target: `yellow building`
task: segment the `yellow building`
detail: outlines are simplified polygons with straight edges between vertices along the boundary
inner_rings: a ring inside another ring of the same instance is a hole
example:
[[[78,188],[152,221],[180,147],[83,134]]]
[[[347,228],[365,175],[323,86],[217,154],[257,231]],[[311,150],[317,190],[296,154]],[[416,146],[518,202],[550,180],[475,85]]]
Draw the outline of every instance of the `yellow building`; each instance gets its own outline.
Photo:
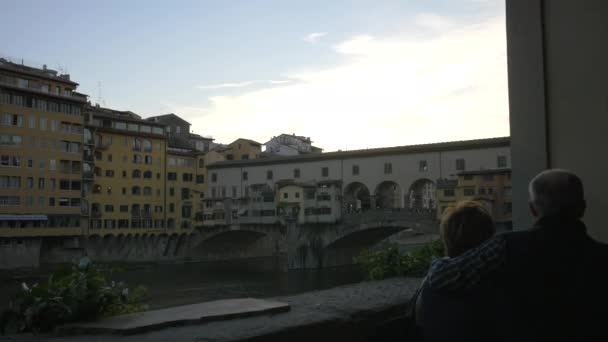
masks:
[[[194,227],[197,220],[197,213],[202,210],[202,200],[204,195],[205,173],[205,166],[204,153],[196,150],[173,147],[169,147],[167,159],[167,181],[166,185],[168,218],[167,225],[169,228],[190,229]]]
[[[81,210],[82,174],[83,119],[82,111],[86,101],[86,95],[75,92],[78,84],[70,80],[69,75],[63,75],[45,66],[41,69],[25,66],[0,59],[0,228],[21,228],[17,229],[0,229],[0,237],[69,236],[81,235],[86,224],[86,218]]]
[[[162,232],[166,227],[167,217],[165,197],[167,141],[164,132],[164,125],[144,120],[132,112],[114,110],[98,107],[87,107],[85,114],[86,119],[85,146],[83,156],[85,184],[90,205],[90,234],[110,233],[114,234]]]
[[[260,157],[261,151],[261,144],[255,141],[249,139],[239,138],[221,150],[222,156],[223,154],[226,160],[240,160],[255,159]]]
[[[457,174],[458,180],[440,180],[437,184],[438,218],[440,218],[443,212],[449,207],[460,201],[467,200],[474,200],[480,202],[485,205],[499,227],[506,229],[511,229],[512,206],[511,185],[511,168],[501,168],[499,169],[493,169],[470,171],[464,171]]]

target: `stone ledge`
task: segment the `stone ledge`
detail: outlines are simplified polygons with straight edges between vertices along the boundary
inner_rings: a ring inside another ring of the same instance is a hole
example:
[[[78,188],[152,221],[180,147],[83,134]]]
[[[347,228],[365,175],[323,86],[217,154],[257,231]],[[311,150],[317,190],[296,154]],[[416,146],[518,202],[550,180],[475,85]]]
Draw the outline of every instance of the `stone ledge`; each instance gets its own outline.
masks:
[[[205,323],[215,321],[249,317],[259,315],[285,312],[290,310],[289,304],[273,301],[250,298],[240,298],[214,301],[168,308],[112,317],[93,322],[86,322],[71,324],[59,327],[57,331],[59,335],[121,334],[130,334],[141,333],[171,327]]]
[[[180,326],[146,332],[136,335],[116,335],[40,336],[26,335],[10,336],[16,341],[37,342],[41,341],[70,342],[84,341],[91,342],[107,342],[111,341],[130,342],[134,340],[144,342],[189,341],[195,342],[262,341],[278,342],[343,341],[355,342],[364,341],[391,341],[404,340],[405,332],[408,319],[404,314],[421,280],[417,278],[394,278],[381,281],[366,282],[290,296],[280,297],[273,299],[290,305],[291,311],[278,314],[271,314],[224,321],[214,321],[199,325]]]

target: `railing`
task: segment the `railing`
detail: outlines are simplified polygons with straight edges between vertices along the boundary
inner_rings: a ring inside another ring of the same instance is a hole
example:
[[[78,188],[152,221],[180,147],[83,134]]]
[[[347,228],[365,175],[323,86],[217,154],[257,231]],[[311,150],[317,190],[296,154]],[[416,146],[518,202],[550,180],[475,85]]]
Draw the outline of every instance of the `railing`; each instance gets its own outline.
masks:
[[[96,142],[95,145],[96,148],[102,150],[104,150],[108,148],[111,144],[112,143],[106,142],[107,143],[100,142]]]
[[[134,217],[139,217],[141,216],[141,212],[138,210],[132,210],[131,212],[131,216]]]
[[[83,172],[83,179],[88,180],[94,180],[95,178],[94,173],[91,171],[85,171],[87,172]]]

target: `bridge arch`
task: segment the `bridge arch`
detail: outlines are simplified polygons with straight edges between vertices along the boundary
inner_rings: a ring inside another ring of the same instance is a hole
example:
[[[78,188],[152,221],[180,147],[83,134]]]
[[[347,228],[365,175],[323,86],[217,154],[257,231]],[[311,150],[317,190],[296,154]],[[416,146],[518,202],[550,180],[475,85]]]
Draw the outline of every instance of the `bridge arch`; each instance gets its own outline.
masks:
[[[432,210],[436,209],[436,186],[435,182],[425,178],[421,178],[413,182],[409,188],[408,192],[404,195],[404,199],[406,203],[408,203],[407,207],[411,209],[420,210]]]
[[[344,194],[344,202],[345,208],[348,213],[352,212],[365,211],[371,209],[371,195],[369,190],[367,186],[362,183],[358,182],[352,182],[345,187]]]
[[[397,183],[393,181],[384,181],[378,184],[374,192],[375,202],[375,207],[379,209],[389,209],[398,208],[402,207],[401,198],[401,192],[402,194],[401,186]]]

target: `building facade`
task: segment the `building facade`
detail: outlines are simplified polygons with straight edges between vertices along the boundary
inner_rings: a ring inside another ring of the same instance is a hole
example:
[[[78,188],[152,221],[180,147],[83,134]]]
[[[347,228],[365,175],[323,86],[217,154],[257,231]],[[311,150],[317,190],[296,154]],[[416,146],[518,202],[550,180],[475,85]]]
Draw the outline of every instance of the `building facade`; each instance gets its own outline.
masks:
[[[82,200],[83,180],[81,154],[83,147],[83,109],[87,96],[76,92],[78,84],[70,80],[69,75],[63,75],[45,67],[41,69],[16,64],[0,58],[0,227],[13,229],[0,229],[0,239],[14,237],[80,236],[86,224],[86,207]]]
[[[274,137],[264,144],[264,151],[267,155],[290,156],[309,153],[321,153],[323,149],[313,146],[310,137],[299,136],[286,134],[282,134]]]
[[[498,169],[475,170],[459,172],[457,180],[445,182],[437,188],[438,208],[437,214],[438,220],[447,208],[463,200],[473,200],[479,202],[484,205],[495,221],[498,227],[509,230],[512,228],[512,202],[511,179],[511,168],[496,168]]]
[[[255,141],[248,139],[240,138],[216,151],[219,152],[224,156],[226,160],[246,160],[259,158],[261,153],[261,144]]]
[[[83,153],[83,162],[85,166],[85,194],[90,205],[90,215],[89,234],[100,234],[102,230],[117,234],[140,231],[142,232],[161,231],[166,227],[167,218],[165,197],[167,140],[164,125],[144,120],[135,113],[88,106],[85,115],[86,120],[85,145]]]
[[[268,199],[272,197],[275,203],[268,203],[266,210],[276,209],[280,199],[279,185],[291,182],[298,184],[321,184],[326,182],[340,188],[338,198],[344,211],[362,211],[372,209],[394,209],[403,208],[415,210],[435,210],[437,206],[435,191],[438,180],[456,179],[459,172],[467,170],[476,170],[496,168],[510,161],[509,138],[488,139],[354,151],[311,154],[277,158],[264,158],[253,160],[220,162],[207,166],[209,175],[205,208],[216,213],[236,212],[240,218],[242,210],[236,205],[247,207],[253,192],[260,188],[265,188],[267,193],[273,192],[273,196],[265,195]],[[224,207],[227,201],[231,204],[230,210]],[[309,210],[319,212],[320,205]]]

